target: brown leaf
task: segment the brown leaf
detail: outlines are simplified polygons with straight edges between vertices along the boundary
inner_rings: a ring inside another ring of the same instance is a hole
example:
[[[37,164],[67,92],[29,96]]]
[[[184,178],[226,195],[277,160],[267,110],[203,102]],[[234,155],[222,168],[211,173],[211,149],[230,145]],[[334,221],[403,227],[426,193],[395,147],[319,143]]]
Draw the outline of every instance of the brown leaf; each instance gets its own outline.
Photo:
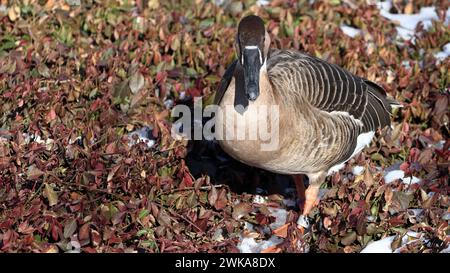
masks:
[[[170,217],[166,212],[165,210],[161,209],[157,218],[158,223],[162,226],[169,227],[171,226],[171,221]]]
[[[71,219],[65,224],[64,229],[64,234],[63,232],[64,238],[70,238],[75,232],[77,228],[77,223],[75,219]]]
[[[241,218],[245,216],[250,212],[252,211],[252,206],[248,203],[242,202],[233,207],[233,211],[232,216],[235,220],[239,220]]]
[[[326,229],[329,229],[330,225],[331,227],[332,221],[329,217],[325,217],[323,220],[323,224]]]
[[[135,94],[143,88],[145,83],[145,80],[143,76],[140,72],[136,72],[130,77],[129,82],[129,86],[132,93]]]
[[[261,251],[261,253],[280,253],[282,251],[281,248],[280,248],[276,246],[272,246],[270,247],[269,247]]]
[[[27,223],[29,222],[23,222],[19,225],[18,229],[18,233],[19,232],[23,234],[31,234],[33,233],[35,229],[31,226]]]
[[[217,200],[214,204],[214,206],[217,210],[221,210],[221,209],[225,208],[228,203],[227,195],[227,191],[225,189],[221,189],[218,195]]]
[[[215,187],[212,187],[211,190],[208,195],[208,201],[211,206],[215,206],[214,205],[216,202],[218,197],[218,193]]]
[[[114,176],[114,175],[120,167],[122,165],[118,164],[120,165],[113,166],[108,174],[107,178],[107,182],[111,181]]]
[[[369,188],[374,184],[374,180],[372,175],[369,170],[369,168],[366,168],[364,175],[364,182],[367,188]]]
[[[356,232],[353,231],[348,233],[341,239],[341,243],[345,246],[348,246],[352,244],[356,239],[357,237]]]
[[[94,246],[99,246],[101,242],[102,241],[101,236],[99,232],[93,229],[91,229],[91,233],[92,243]]]
[[[79,240],[85,240],[89,239],[90,231],[90,223],[85,223],[80,229],[78,235]]]
[[[34,165],[29,166],[27,170],[27,178],[30,180],[35,180],[44,174],[41,170],[36,167],[36,165],[32,164]]]
[[[59,253],[59,248],[55,245],[51,245],[46,248],[42,250],[42,253]]]
[[[53,206],[57,204],[58,202],[58,196],[56,192],[54,190],[52,186],[46,183],[45,182],[44,195],[48,200],[50,206]]]
[[[288,228],[290,224],[291,223],[288,223],[274,230],[273,233],[274,234],[279,237],[286,238],[287,236]]]

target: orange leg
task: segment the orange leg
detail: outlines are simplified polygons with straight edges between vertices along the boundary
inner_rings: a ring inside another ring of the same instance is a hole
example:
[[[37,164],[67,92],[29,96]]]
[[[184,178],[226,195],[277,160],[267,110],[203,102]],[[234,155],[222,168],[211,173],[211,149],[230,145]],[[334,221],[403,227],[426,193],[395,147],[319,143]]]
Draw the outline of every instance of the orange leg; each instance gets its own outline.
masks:
[[[309,227],[308,215],[314,207],[318,202],[317,198],[319,193],[319,189],[321,185],[324,181],[326,176],[326,172],[320,172],[308,174],[309,181],[309,185],[305,192],[305,202],[302,214],[299,218],[297,222],[298,226],[297,226],[301,231],[303,233],[305,229]]]
[[[299,206],[300,210],[301,210],[306,198],[305,197],[305,192],[304,177],[301,173],[300,175],[292,175],[295,185],[297,193],[297,197],[299,202]]]
[[[320,184],[310,184],[308,188],[306,189],[305,193],[306,197],[304,209],[302,214],[306,216],[307,215],[308,215],[317,202],[317,198],[319,193]]]

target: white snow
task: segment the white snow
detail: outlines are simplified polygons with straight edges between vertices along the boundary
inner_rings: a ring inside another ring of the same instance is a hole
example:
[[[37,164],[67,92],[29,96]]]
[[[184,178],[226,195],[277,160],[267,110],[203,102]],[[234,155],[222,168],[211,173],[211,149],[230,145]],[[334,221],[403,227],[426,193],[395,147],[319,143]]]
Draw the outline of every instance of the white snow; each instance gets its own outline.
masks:
[[[27,133],[22,133],[23,136],[26,144],[28,144],[32,142],[36,142],[36,143],[45,145],[46,146],[46,150],[50,151],[51,150],[53,146],[54,140],[50,138],[48,138],[45,140],[44,140],[38,135],[31,134],[31,135]]]
[[[437,52],[439,53],[434,54],[434,56],[438,61],[442,61],[448,57],[450,56],[450,43],[447,43],[447,44],[443,46],[443,51]]]
[[[240,241],[237,246],[241,253],[259,253],[263,250],[276,245],[282,242],[284,238],[280,238],[277,236],[273,235],[267,240],[255,240],[252,235],[255,235],[254,228],[251,223],[245,222],[245,229],[250,233],[246,237],[245,235],[241,235]],[[285,224],[286,222],[287,211],[283,209],[277,208],[272,208],[270,207],[268,208],[271,213],[276,219],[274,223],[270,224],[270,228],[273,230]]]
[[[385,183],[389,184],[399,179],[402,180],[402,183],[407,184],[415,184],[421,182],[421,179],[417,177],[414,176],[410,177],[405,177],[405,174],[403,170],[395,169],[397,170],[392,170],[387,172],[386,171],[384,175]]]
[[[262,204],[266,203],[266,198],[260,195],[255,195],[253,199],[253,203],[260,204]]]
[[[448,248],[446,248],[439,252],[442,253],[450,253],[450,245],[448,246],[446,247]]]
[[[275,222],[269,225],[272,230],[274,230],[282,226],[286,223],[287,213],[288,212],[284,209],[280,208],[274,208],[270,207],[268,208],[271,213],[271,216],[275,217]]]
[[[396,236],[390,236],[380,240],[371,242],[360,252],[363,253],[392,253],[391,245],[395,237]]]
[[[164,101],[164,104],[167,109],[169,109],[173,108],[174,104],[174,101],[172,99],[168,99]]]
[[[390,247],[395,238],[395,236],[390,236],[377,241],[373,241],[368,244],[361,252],[362,253],[399,253],[401,248],[408,244],[418,240],[422,238],[422,234],[412,231],[408,231],[405,236],[403,236],[402,240],[401,245],[400,247],[394,250]]]
[[[399,36],[404,40],[411,40],[411,38],[414,43],[413,35],[414,36],[416,26],[421,21],[426,31],[432,24],[432,20],[439,20],[438,15],[434,6],[428,7],[422,7],[418,13],[414,14],[394,14],[389,12],[392,6],[392,2],[390,1],[378,2],[377,5],[380,10],[380,14],[384,17],[399,24],[396,28]],[[445,22],[447,25],[450,20],[450,7],[446,13],[446,17]]]
[[[242,240],[237,246],[241,253],[259,253],[263,250],[276,245],[282,242],[284,240],[274,235],[267,240],[262,240],[257,242],[254,238],[243,238]]]
[[[444,220],[450,221],[450,212],[446,212],[442,217],[443,221]]]
[[[149,127],[144,127],[140,129],[134,131],[129,134],[128,135],[129,142],[129,146],[132,146],[140,142],[142,142],[146,143],[147,147],[150,148],[154,146],[156,140],[148,138],[151,136],[151,130],[153,130]],[[137,141],[135,141],[133,136],[135,136],[136,135],[138,137]]]
[[[443,149],[445,144],[445,140],[442,140],[434,144],[428,144],[428,147],[433,147],[439,150],[442,150]],[[450,151],[450,148],[449,149]]]
[[[265,6],[270,4],[270,0],[257,0],[257,5],[261,6]]]
[[[423,211],[423,209],[408,209],[408,214],[412,216],[413,217],[417,217],[421,215]]]
[[[402,66],[409,70],[410,68],[411,70],[410,62],[406,60],[402,61]]]
[[[348,26],[344,24],[343,23],[340,27],[343,32],[348,36],[352,37],[353,39],[356,36],[361,34],[361,30],[353,27]]]
[[[380,10],[380,14],[384,17],[392,21],[395,21],[399,23],[397,30],[399,34],[403,39],[407,40],[411,39],[413,34],[416,27],[419,22],[423,22],[425,30],[431,25],[431,20],[439,20],[436,12],[435,7],[425,7],[421,8],[420,13],[416,14],[393,14],[389,12],[391,5],[390,1],[384,5]]]
[[[384,175],[385,183],[391,183],[399,179],[403,179],[405,175],[404,171],[400,170],[392,170],[394,171],[390,171]]]
[[[403,178],[402,182],[405,184],[415,184],[421,182],[421,178],[420,180],[418,177],[412,176],[414,177],[407,177]]]
[[[363,173],[364,169],[364,167],[362,166],[355,166],[352,168],[352,172],[355,176],[360,175]]]

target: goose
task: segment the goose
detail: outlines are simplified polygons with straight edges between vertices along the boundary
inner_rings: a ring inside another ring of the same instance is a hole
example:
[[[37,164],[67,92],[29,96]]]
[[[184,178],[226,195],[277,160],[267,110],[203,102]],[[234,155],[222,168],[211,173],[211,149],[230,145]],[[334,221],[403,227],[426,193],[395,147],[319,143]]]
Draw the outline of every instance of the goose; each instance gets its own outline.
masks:
[[[384,89],[375,83],[355,75],[338,66],[296,50],[270,48],[271,40],[262,19],[254,14],[243,18],[238,25],[235,46],[237,58],[226,70],[220,82],[214,100],[222,114],[216,116],[216,131],[223,132],[217,140],[224,151],[237,160],[249,165],[277,173],[293,175],[299,198],[303,200],[303,211],[298,220],[307,220],[307,216],[316,204],[320,186],[327,176],[339,170],[350,159],[371,143],[377,129],[390,125],[390,117],[393,106],[400,106],[395,100],[388,98]],[[278,146],[271,150],[261,149],[262,139],[239,138],[236,133],[228,136],[225,132],[240,132],[248,129],[244,124],[255,124],[273,118],[273,113],[258,111],[262,106],[276,106],[278,115],[274,121],[278,123]],[[306,190],[301,175],[307,175],[310,184]]]

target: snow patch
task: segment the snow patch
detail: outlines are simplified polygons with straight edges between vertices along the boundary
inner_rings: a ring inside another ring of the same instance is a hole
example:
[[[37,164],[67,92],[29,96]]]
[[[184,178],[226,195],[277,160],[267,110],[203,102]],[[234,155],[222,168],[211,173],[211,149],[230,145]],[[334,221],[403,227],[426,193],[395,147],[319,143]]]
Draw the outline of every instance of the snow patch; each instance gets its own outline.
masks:
[[[147,143],[146,144],[149,149],[155,145],[155,140],[153,139],[152,132],[153,129],[150,127],[144,127],[142,128],[134,131],[128,134],[128,138],[129,140],[128,145],[131,146],[141,142]],[[134,139],[134,136],[137,136],[137,140]]]
[[[391,183],[399,179],[403,179],[405,175],[404,171],[400,170],[393,170],[388,172],[384,175],[385,183]]]
[[[270,4],[270,0],[258,0],[257,3],[258,6],[265,6]]]
[[[396,236],[390,236],[380,240],[371,242],[360,252],[362,253],[392,253],[391,245],[395,237]]]
[[[284,209],[278,208],[274,208],[270,207],[268,208],[271,214],[271,216],[275,217],[275,222],[274,222],[269,225],[272,230],[274,230],[282,226],[286,223],[287,213],[288,212]]]
[[[362,166],[356,166],[352,168],[352,172],[355,176],[360,175],[363,173],[364,169],[364,167]]]
[[[263,250],[276,245],[280,244],[284,239],[274,235],[273,235],[267,240],[255,240],[254,236],[249,236],[241,235],[240,241],[237,246],[241,253],[259,253]],[[271,216],[275,217],[275,221],[268,226],[271,228],[264,229],[264,234],[270,234],[271,230],[274,230],[286,224],[287,216],[287,212],[285,209],[279,208],[268,207]],[[255,231],[254,227],[251,223],[245,222],[244,229],[251,233]]]
[[[443,221],[444,220],[450,221],[450,212],[446,212],[442,217]]]
[[[414,176],[410,177],[405,177],[405,174],[403,170],[395,169],[397,170],[392,170],[387,172],[386,171],[384,175],[385,183],[387,183],[388,184],[400,179],[404,184],[415,184],[421,182],[421,179],[417,177]]]
[[[260,195],[255,195],[253,199],[253,203],[260,204],[262,204],[266,203],[266,198]]]
[[[173,108],[174,104],[174,101],[172,99],[168,99],[164,101],[164,104],[167,109],[169,109]]]
[[[442,61],[448,57],[450,56],[450,43],[447,43],[447,44],[443,46],[443,51],[437,52],[439,53],[434,54],[434,56],[438,61]]]
[[[53,146],[54,140],[50,138],[48,138],[45,140],[44,140],[38,135],[31,134],[31,135],[27,133],[24,133],[22,134],[24,138],[25,144],[29,144],[29,143],[33,142],[44,145],[46,146],[46,150],[50,151],[51,150]]]
[[[389,12],[392,6],[391,0],[387,1],[381,2],[376,3],[379,10],[380,10],[380,14],[384,17],[392,21],[394,21],[399,24],[396,28],[399,36],[404,40],[411,40],[414,44],[414,36],[416,27],[418,23],[422,22],[425,30],[429,29],[432,25],[432,20],[439,20],[438,15],[434,6],[426,7],[422,7],[418,13],[414,14],[394,14]],[[446,13],[445,24],[450,24],[450,8],[448,8]]]
[[[273,235],[267,240],[262,240],[258,242],[253,238],[243,238],[242,240],[237,246],[241,253],[259,253],[263,250],[273,246],[277,245],[283,241],[283,239]]]
[[[412,231],[408,231],[405,236],[402,237],[402,239],[401,244],[399,248],[392,250],[391,245],[394,240],[396,236],[390,236],[377,241],[373,241],[368,244],[361,252],[362,253],[399,253],[402,247],[403,247],[410,243],[414,242],[418,240],[423,240],[422,235],[422,234]]]
[[[418,23],[422,22],[426,31],[432,24],[432,20],[439,20],[435,7],[421,7],[419,14],[393,14],[389,12],[390,5],[385,5],[380,10],[380,14],[384,17],[392,21],[398,22],[400,25],[396,27],[397,31],[401,38],[405,40],[410,40],[414,35],[415,29]],[[389,6],[389,9],[386,8]]]
[[[352,37],[353,39],[356,36],[361,34],[361,30],[353,27],[348,26],[344,24],[343,23],[340,27],[343,32],[348,36]]]
[[[450,253],[450,245],[448,246],[446,247],[448,248],[446,248],[439,252],[442,253]]]

